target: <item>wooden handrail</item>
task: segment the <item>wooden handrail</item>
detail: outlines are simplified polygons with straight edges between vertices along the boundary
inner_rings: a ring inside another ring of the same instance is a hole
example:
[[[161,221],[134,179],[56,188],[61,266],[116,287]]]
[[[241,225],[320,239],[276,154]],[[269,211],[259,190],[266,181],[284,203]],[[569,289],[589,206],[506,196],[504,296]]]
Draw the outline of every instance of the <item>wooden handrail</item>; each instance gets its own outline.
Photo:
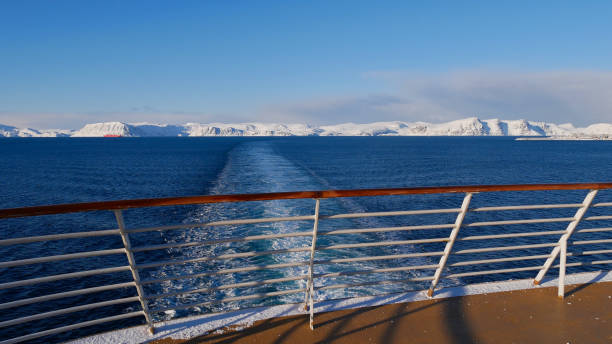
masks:
[[[333,190],[246,194],[212,195],[176,197],[126,200],[66,204],[4,209],[0,210],[0,218],[11,218],[69,213],[91,211],[181,205],[233,202],[291,199],[354,197],[396,195],[479,192],[518,191],[570,190],[591,190],[612,189],[612,183],[578,183],[576,184],[533,184],[499,185],[446,186],[432,187],[373,189]]]

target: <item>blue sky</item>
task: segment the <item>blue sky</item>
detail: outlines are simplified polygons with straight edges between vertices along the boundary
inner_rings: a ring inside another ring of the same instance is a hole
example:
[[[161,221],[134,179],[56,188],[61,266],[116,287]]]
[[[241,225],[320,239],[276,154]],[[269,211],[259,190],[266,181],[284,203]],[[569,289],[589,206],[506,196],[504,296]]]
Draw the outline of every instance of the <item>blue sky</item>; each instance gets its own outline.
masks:
[[[77,128],[86,123],[115,120],[130,122],[146,121],[170,123],[259,121],[328,123],[393,120],[437,122],[472,116],[569,122],[581,125],[612,120],[612,2],[510,1],[433,1],[429,2],[383,1],[47,1],[1,1],[0,6],[0,123],[19,126]]]

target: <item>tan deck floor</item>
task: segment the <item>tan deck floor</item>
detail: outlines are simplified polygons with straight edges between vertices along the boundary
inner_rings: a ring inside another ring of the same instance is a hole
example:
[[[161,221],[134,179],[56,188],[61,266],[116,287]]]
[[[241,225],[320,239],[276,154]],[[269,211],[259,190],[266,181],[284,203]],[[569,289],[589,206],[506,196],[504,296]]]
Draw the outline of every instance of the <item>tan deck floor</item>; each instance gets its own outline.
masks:
[[[228,331],[222,334],[214,333],[188,340],[162,340],[156,343],[379,343],[595,343],[612,343],[612,282],[566,286],[566,299],[557,299],[556,288],[542,288],[529,290],[458,297],[321,313],[315,315],[315,330],[311,331],[308,326],[308,316],[291,316],[260,321],[241,331]]]

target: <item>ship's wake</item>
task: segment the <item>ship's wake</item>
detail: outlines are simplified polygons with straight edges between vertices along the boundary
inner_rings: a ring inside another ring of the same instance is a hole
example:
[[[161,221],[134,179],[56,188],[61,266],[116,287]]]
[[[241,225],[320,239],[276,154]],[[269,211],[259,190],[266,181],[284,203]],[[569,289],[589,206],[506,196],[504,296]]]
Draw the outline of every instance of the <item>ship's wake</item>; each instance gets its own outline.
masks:
[[[305,293],[301,292],[272,297],[217,303],[213,300],[306,288],[306,280],[283,281],[264,285],[253,285],[237,288],[225,288],[225,286],[241,283],[266,281],[306,275],[309,267],[303,262],[308,262],[312,237],[305,235],[294,237],[249,241],[228,242],[177,249],[167,252],[177,259],[191,259],[204,258],[209,260],[163,267],[154,273],[159,277],[201,274],[200,278],[189,278],[167,281],[162,284],[160,293],[169,293],[181,290],[198,290],[198,292],[174,296],[158,300],[155,307],[166,307],[189,304],[205,304],[185,312],[199,312],[222,311],[241,307],[304,302]],[[317,190],[330,187],[309,171],[296,165],[276,152],[272,144],[264,141],[251,141],[237,146],[229,153],[227,161],[210,193],[221,194],[275,192],[305,190]],[[315,199],[281,200],[235,203],[223,203],[202,205],[185,219],[184,223],[205,223],[213,221],[258,218],[267,218],[309,215],[314,213]],[[201,227],[165,233],[167,242],[200,242],[266,234],[307,233],[312,231],[313,221],[288,221],[284,222]],[[413,258],[409,260],[381,260],[315,265],[315,274],[349,271],[364,271],[369,269],[421,264],[433,264],[432,260],[424,258]],[[424,287],[413,283],[318,290],[315,296],[319,300],[342,298],[409,290]],[[394,246],[325,250],[317,252],[316,261],[338,258],[377,256],[415,252],[414,246]],[[400,232],[387,233],[348,234],[318,236],[317,247],[333,245],[388,240],[406,240]],[[403,271],[397,273],[349,275],[317,280],[315,285],[357,284],[386,279],[408,279],[421,275],[416,271]],[[393,225],[394,219],[388,218],[321,220],[319,227],[320,233],[332,229],[387,227]],[[358,200],[348,199],[321,199],[321,214],[344,213],[355,213],[369,211]],[[304,249],[299,251],[221,259],[222,256],[253,252],[285,250],[290,248]],[[277,269],[261,269],[256,267],[281,264],[296,265]],[[233,270],[252,266],[252,270],[242,272]]]

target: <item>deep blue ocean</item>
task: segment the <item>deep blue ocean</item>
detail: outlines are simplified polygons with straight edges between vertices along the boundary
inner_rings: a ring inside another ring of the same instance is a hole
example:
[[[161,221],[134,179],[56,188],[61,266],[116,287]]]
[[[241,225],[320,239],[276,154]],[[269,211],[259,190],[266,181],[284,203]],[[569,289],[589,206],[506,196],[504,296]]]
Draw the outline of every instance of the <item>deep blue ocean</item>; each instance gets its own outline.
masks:
[[[212,138],[114,138],[0,139],[0,208],[125,199],[197,195],[339,189],[382,188],[451,185],[601,182],[612,182],[612,141],[519,141],[506,137],[319,137],[251,138],[216,137]],[[196,223],[225,219],[303,215],[311,215],[314,210],[314,200],[295,200],[150,208],[123,211],[127,228]],[[118,228],[113,213],[109,211],[0,220],[0,239],[38,235]],[[189,241],[204,241],[248,235],[312,230],[312,221],[254,225],[208,227],[132,234],[133,247]],[[321,200],[321,214],[460,207],[463,194],[374,197]],[[135,255],[138,264],[162,260],[186,259],[257,250],[272,250],[310,245],[309,236],[235,244],[223,244],[141,252]],[[119,237],[92,238],[0,247],[0,261],[123,247]],[[141,279],[159,279],[180,274],[207,272],[247,265],[273,264],[306,260],[309,251],[228,260],[216,260],[141,270]],[[304,274],[308,267],[298,266],[280,270],[267,270],[170,281],[144,286],[148,295]],[[128,265],[124,254],[0,269],[0,283],[110,266]],[[132,281],[129,271],[0,290],[0,303],[62,291]],[[581,203],[587,191],[560,191],[556,192],[483,193],[474,195],[471,207],[501,205],[562,203]],[[58,326],[141,309],[137,302],[69,314],[0,329],[0,340]],[[0,310],[0,321],[82,304],[136,295],[133,287]],[[319,230],[454,223],[455,214],[321,221]],[[149,306],[155,309],[219,298],[303,287],[303,281],[290,281],[269,286],[233,289],[171,297],[149,302]],[[320,237],[317,246],[378,240],[404,240],[448,236],[449,229]],[[441,251],[445,243],[321,251],[317,259]],[[160,312],[155,315],[157,320],[193,314],[285,302],[301,302],[305,296],[301,293],[274,298],[221,304],[174,312]],[[427,283],[407,283],[402,285],[325,290],[316,295],[319,300],[427,288]],[[315,273],[359,270],[408,264],[436,264],[437,256],[410,259],[316,266]],[[546,211],[516,211],[504,213],[469,213],[466,221],[574,216],[575,208]],[[105,330],[144,323],[139,317],[44,338],[33,342],[59,342]],[[462,228],[460,236],[518,231],[520,226]],[[319,282],[326,284],[366,282],[382,276],[357,275],[332,278]],[[531,260],[477,266],[484,270],[538,265],[542,260]],[[458,242],[454,249],[505,245],[503,240]],[[556,242],[558,236],[516,238],[511,245]],[[383,274],[386,280],[432,275],[434,270]],[[530,224],[532,231],[564,230],[567,223]],[[441,286],[481,282],[481,277],[442,279]],[[449,259],[474,259],[497,258],[518,253],[504,251]],[[499,280],[534,277],[537,270],[496,276]],[[568,272],[610,269],[610,265],[571,267]],[[612,227],[612,221],[592,221],[578,228]],[[612,192],[602,190],[595,201],[612,202]],[[612,209],[598,208],[589,210],[589,215],[611,215]],[[524,250],[521,255],[547,254],[551,248]],[[610,238],[610,233],[585,233],[581,238]],[[465,272],[465,267],[450,268],[451,273]],[[589,258],[612,259],[609,254]]]

